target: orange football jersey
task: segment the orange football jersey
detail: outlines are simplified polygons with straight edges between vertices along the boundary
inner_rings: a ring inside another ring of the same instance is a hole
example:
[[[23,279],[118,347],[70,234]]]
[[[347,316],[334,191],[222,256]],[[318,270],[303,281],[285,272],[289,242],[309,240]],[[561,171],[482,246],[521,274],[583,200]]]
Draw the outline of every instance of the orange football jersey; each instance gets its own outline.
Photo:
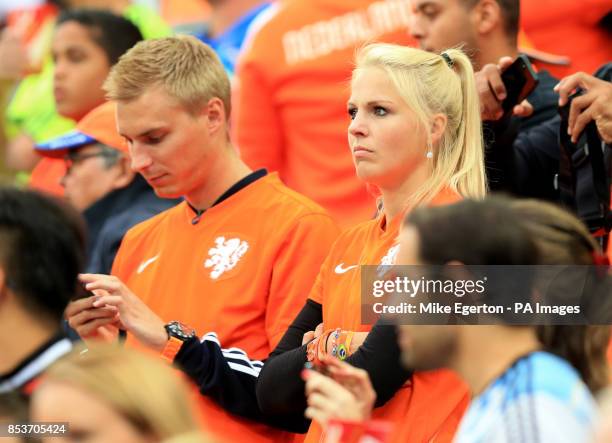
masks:
[[[113,274],[118,277],[154,311],[165,321],[178,320],[196,329],[200,336],[211,331],[216,332],[224,348],[239,347],[254,359],[266,359],[304,304],[322,262],[338,232],[331,218],[322,208],[283,185],[276,174],[270,174],[251,183],[207,210],[199,218],[186,201],[134,227],[125,236],[113,266]],[[208,398],[204,398],[202,406],[208,432],[219,442],[261,442],[286,441],[291,435],[228,414]],[[138,346],[128,334],[128,344]]]
[[[361,284],[360,265],[393,265],[399,249],[397,242],[400,227],[405,214],[399,214],[389,224],[382,213],[377,219],[363,223],[347,231],[338,239],[324,263],[312,292],[309,297],[323,306],[324,330],[339,328],[347,330],[369,332],[371,325],[361,325]],[[469,403],[468,387],[449,369],[423,372],[415,372],[412,378],[383,406],[374,410],[371,418],[391,421],[394,425],[390,441],[416,442],[435,441],[451,441],[461,418]],[[450,204],[461,199],[456,193],[448,190],[442,192],[432,201],[432,205]],[[321,430],[319,426],[312,424],[305,442],[312,443],[319,441]]]
[[[410,0],[295,0],[276,3],[268,14],[268,18],[246,44],[237,67],[235,95],[234,134],[243,159],[253,168],[263,167],[278,171],[284,183],[323,206],[345,228],[374,217],[376,199],[369,194],[364,183],[357,178],[347,139],[348,117],[346,104],[350,94],[350,81],[356,49],[369,42],[379,41],[408,45],[416,43],[409,35]]]

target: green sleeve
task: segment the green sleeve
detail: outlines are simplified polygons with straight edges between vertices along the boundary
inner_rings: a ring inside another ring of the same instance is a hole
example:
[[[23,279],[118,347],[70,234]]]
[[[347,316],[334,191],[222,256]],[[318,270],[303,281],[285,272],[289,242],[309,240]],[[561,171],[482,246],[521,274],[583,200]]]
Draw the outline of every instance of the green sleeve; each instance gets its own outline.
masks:
[[[53,93],[53,67],[50,59],[45,65],[40,73],[29,75],[20,82],[6,110],[5,121],[5,129],[8,139],[13,138],[22,132],[32,137],[37,143],[60,135],[72,129],[75,123],[70,119],[59,116],[56,111]]]
[[[152,9],[144,5],[132,4],[126,8],[123,15],[137,26],[145,39],[159,38],[172,35],[172,31],[169,25]]]

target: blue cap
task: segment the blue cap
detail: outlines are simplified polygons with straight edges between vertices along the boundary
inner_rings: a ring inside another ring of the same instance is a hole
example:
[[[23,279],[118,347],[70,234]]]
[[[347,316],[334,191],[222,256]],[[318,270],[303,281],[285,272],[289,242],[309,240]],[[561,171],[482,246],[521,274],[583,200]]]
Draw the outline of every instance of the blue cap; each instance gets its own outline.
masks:
[[[65,155],[66,151],[72,149],[94,143],[98,143],[96,139],[77,130],[74,130],[61,136],[36,145],[35,148],[42,155],[53,157],[60,157]]]

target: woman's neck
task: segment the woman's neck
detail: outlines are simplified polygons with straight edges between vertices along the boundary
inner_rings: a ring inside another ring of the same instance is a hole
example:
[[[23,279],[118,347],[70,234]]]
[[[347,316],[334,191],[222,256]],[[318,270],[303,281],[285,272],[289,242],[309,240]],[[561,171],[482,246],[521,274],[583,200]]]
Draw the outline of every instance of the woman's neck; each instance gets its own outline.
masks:
[[[428,162],[424,162],[415,169],[412,172],[408,178],[396,186],[391,186],[387,188],[380,188],[383,204],[383,208],[387,222],[391,221],[399,214],[408,209],[408,202],[411,196],[424,184],[431,174],[431,168]]]

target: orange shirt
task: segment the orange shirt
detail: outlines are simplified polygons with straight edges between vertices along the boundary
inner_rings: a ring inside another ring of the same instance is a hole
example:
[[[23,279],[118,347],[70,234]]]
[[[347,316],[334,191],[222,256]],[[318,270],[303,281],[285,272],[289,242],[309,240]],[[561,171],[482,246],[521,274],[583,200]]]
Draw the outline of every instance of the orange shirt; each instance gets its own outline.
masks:
[[[339,328],[350,330],[368,332],[372,325],[361,325],[361,277],[359,267],[347,270],[350,266],[372,264],[393,264],[398,251],[397,239],[404,214],[400,214],[387,225],[384,215],[348,230],[336,241],[322,267],[312,292],[309,297],[323,306],[324,330]],[[468,387],[449,369],[424,372],[416,372],[410,381],[403,386],[386,405],[374,410],[372,417],[393,422],[395,427],[390,440],[408,442],[425,442],[435,437],[435,441],[450,441],[469,402]],[[449,204],[458,201],[461,197],[449,190],[441,192],[431,203],[435,205]],[[312,424],[305,442],[317,442],[321,432],[319,426]]]
[[[303,305],[321,264],[338,232],[330,217],[322,208],[283,185],[276,174],[270,174],[253,182],[204,212],[198,223],[192,224],[195,214],[186,201],[132,228],[125,236],[114,263],[113,272],[136,294],[165,321],[179,320],[193,327],[201,335],[214,330],[225,348],[240,347],[253,359],[265,359],[280,339]],[[261,442],[286,441],[289,434],[231,416],[210,400],[203,398],[203,412],[209,433],[219,442]],[[135,345],[128,333],[128,344]]]
[[[52,195],[60,197],[64,196],[64,187],[59,183],[66,173],[66,167],[63,159],[59,159],[44,157],[43,156],[32,171],[28,185],[31,188],[46,192]]]
[[[286,2],[277,2],[276,11],[246,43],[238,63],[235,88],[234,137],[246,163],[254,169],[262,167],[278,171],[284,183],[322,205],[345,228],[371,218],[376,211],[374,198],[369,195],[363,182],[357,178],[347,141],[348,117],[346,103],[350,94],[349,82],[354,64],[355,49],[370,41],[382,41],[407,45],[414,43],[407,31],[410,13],[410,0],[355,0],[347,1],[327,0],[294,0]]]
[[[537,49],[552,53],[570,57],[572,63],[567,67],[562,67],[546,65],[546,69],[553,75],[559,78],[581,71],[591,74],[599,67],[612,59],[612,39],[609,32],[597,24],[604,16],[612,11],[612,0],[521,0],[521,25]]]

